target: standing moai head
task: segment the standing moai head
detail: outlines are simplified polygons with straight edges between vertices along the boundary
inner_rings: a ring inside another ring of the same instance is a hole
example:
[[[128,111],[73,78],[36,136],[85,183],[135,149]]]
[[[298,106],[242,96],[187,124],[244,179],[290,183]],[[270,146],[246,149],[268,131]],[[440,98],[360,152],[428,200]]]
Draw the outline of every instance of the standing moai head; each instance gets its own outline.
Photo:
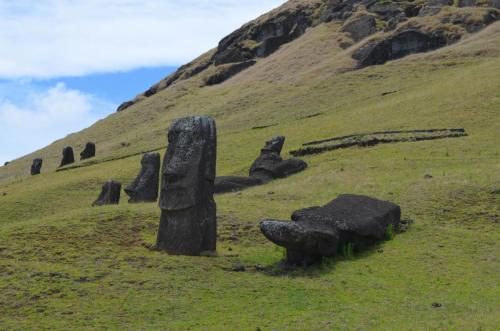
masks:
[[[60,167],[66,166],[66,165],[74,163],[74,155],[72,147],[67,147],[69,146],[65,147],[64,148],[62,153],[63,157],[61,161]]]
[[[85,147],[85,148],[80,154],[80,160],[85,160],[90,158],[95,157],[96,153],[96,147],[94,143],[90,142],[88,142]]]
[[[91,206],[99,206],[108,205],[119,204],[121,191],[121,183],[117,182],[118,181],[108,180],[103,186],[100,194],[98,198]]]
[[[169,130],[168,137],[169,145],[163,162],[161,192],[159,204],[162,212],[156,247],[163,249],[172,254],[189,255],[198,255],[204,251],[216,251],[216,206],[213,198],[216,167],[216,127],[215,122],[212,118],[195,116],[180,119],[174,122]]]
[[[130,196],[129,203],[144,202],[156,202],[158,198],[160,163],[160,153],[147,153],[142,157],[141,164],[142,167],[140,172],[133,182],[125,189],[126,194]]]
[[[31,175],[37,175],[41,173],[41,171],[43,160],[41,159],[34,159],[32,163],[31,170]]]

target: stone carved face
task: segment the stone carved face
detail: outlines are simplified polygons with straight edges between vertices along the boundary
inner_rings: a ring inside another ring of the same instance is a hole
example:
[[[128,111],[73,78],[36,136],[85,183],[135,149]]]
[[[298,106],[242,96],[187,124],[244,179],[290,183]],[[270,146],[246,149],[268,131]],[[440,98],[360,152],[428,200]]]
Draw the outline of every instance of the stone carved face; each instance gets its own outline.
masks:
[[[285,137],[283,136],[277,136],[266,142],[265,146],[262,150],[262,152],[271,152],[279,154],[277,155],[281,154],[282,149],[285,141]]]
[[[188,208],[198,204],[208,195],[212,199],[213,189],[213,183],[215,179],[216,153],[216,129],[214,119],[207,117],[189,117],[180,119],[173,123],[168,134],[169,145],[163,162],[160,207],[165,210],[179,210]]]

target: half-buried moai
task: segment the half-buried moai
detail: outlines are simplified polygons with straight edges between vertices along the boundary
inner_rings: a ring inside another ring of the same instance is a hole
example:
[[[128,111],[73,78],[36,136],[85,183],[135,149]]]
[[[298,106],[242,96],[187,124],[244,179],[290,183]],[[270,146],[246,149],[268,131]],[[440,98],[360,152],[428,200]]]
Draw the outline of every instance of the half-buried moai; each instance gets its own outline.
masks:
[[[64,148],[62,153],[63,157],[61,161],[60,167],[63,167],[69,164],[75,163],[74,162],[74,155],[72,147],[67,147],[69,146],[65,147]]]
[[[158,198],[159,181],[160,163],[160,153],[147,153],[142,157],[141,164],[142,167],[140,172],[133,182],[125,189],[126,194],[130,197],[129,203],[148,202],[156,202]]]
[[[261,150],[261,154],[255,161],[251,167],[249,173],[250,177],[261,179],[264,183],[278,178],[283,178],[302,171],[307,168],[307,163],[299,159],[291,159],[285,160],[280,156],[285,140],[285,136],[277,136],[266,142],[265,146]]]
[[[96,147],[94,143],[90,142],[88,142],[85,147],[85,148],[80,154],[80,160],[84,160],[95,157],[96,153]]]
[[[180,119],[174,122],[168,131],[168,149],[163,161],[161,190],[160,199],[161,217],[157,239],[156,248],[166,251],[171,254],[196,256],[203,252],[212,252],[216,250],[216,235],[217,231],[216,216],[216,205],[213,197],[214,191],[214,182],[216,171],[216,127],[215,122],[212,118],[195,116]]]
[[[96,201],[91,206],[99,206],[108,205],[119,204],[120,199],[121,187],[121,183],[112,180],[108,180],[102,187],[101,193]]]
[[[34,159],[31,166],[31,175],[37,175],[41,173],[41,171],[43,160],[38,158],[39,159]]]

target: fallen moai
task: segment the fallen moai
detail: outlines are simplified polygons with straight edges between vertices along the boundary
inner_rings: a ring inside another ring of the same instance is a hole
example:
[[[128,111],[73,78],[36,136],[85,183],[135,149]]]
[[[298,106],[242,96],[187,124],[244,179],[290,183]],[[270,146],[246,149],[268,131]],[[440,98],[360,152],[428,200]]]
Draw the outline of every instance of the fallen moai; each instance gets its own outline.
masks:
[[[34,159],[31,166],[31,175],[37,175],[41,173],[41,171],[43,160],[38,158],[36,159]]]
[[[119,204],[121,191],[121,183],[117,182],[118,181],[108,180],[102,187],[101,193],[96,201],[91,206],[101,206],[106,205]]]
[[[63,154],[63,157],[61,161],[60,167],[63,167],[69,164],[75,163],[74,162],[74,155],[72,147],[64,147],[62,154]]]
[[[216,168],[216,128],[215,121],[209,117],[200,117],[196,116],[179,119],[173,123],[168,132],[168,140],[169,144],[163,162],[160,200],[161,216],[157,239],[156,248],[166,251],[171,254],[195,256],[207,251],[215,251],[217,230],[216,217],[216,205],[213,197]]]
[[[125,189],[126,194],[130,197],[129,202],[131,203],[146,202],[156,202],[158,198],[159,181],[160,163],[160,153],[147,153],[142,157],[141,164],[141,168],[140,172],[133,182],[127,187]]]
[[[85,147],[85,148],[80,154],[80,160],[84,160],[95,157],[96,153],[96,147],[94,143],[90,142],[88,142]]]
[[[218,177],[215,181],[215,193],[235,192],[252,186],[261,185],[276,179],[283,178],[305,170],[308,166],[307,163],[299,159],[293,159],[283,160],[281,153],[285,140],[285,136],[277,136],[266,142],[264,148],[262,148],[260,156],[255,160],[250,169],[249,173],[249,177],[239,177],[235,176],[225,177]]]
[[[261,221],[260,228],[266,238],[278,245],[286,248],[286,262],[291,264],[308,265],[320,261],[324,257],[334,257],[342,246],[350,243],[357,245],[365,245],[384,239],[388,231],[397,230],[401,221],[401,212],[400,207],[393,203],[359,195],[342,195],[322,207],[314,207],[295,211],[292,215],[292,221],[268,220]]]

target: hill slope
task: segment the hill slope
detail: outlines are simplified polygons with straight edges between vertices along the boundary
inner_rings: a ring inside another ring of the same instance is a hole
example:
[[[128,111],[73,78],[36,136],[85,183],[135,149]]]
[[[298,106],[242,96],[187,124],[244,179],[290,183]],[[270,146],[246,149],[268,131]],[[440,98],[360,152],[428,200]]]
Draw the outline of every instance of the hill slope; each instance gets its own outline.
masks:
[[[248,54],[240,60],[257,62],[219,84],[207,86],[207,79],[232,64],[214,62],[222,48],[212,50],[189,65],[187,71],[206,66],[203,70],[169,85],[161,82],[148,97],[141,95],[130,106],[84,130],[14,162],[0,171],[0,225],[0,328],[5,329],[60,328],[233,329],[342,329],[491,329],[500,323],[498,297],[500,196],[491,192],[500,187],[499,137],[500,127],[500,24],[488,21],[484,29],[470,29],[494,8],[441,7],[434,15],[412,16],[387,28],[391,19],[375,12],[371,5],[358,8],[335,7],[336,1],[293,1],[251,23],[264,27],[269,20],[288,21],[279,17],[297,16],[305,28],[268,54]],[[128,184],[139,170],[140,152],[166,146],[166,130],[173,119],[192,114],[207,114],[216,117],[219,132],[218,175],[244,175],[265,140],[276,134],[287,135],[285,153],[308,141],[355,133],[388,130],[463,127],[470,135],[465,138],[382,145],[371,148],[354,148],[305,157],[310,166],[307,172],[239,193],[218,196],[219,234],[218,258],[173,257],[144,248],[153,242],[160,217],[157,204],[129,205],[124,201],[117,207],[90,208],[103,182],[111,177]],[[342,193],[366,194],[401,204],[404,217],[415,221],[411,230],[350,260],[340,259],[309,270],[284,271],[276,267],[283,254],[260,235],[257,225],[262,217],[287,218],[296,209],[325,203]],[[376,45],[414,27],[431,35],[446,28],[448,46],[362,69],[353,55],[365,46]],[[72,145],[78,151],[88,139],[97,142],[98,157],[88,163],[77,163],[78,168],[55,172],[63,145]],[[343,30],[358,16],[376,15],[376,30],[359,40]],[[26,177],[33,157],[45,158],[42,176]],[[237,260],[246,265],[246,273],[235,273],[230,269]],[[419,11],[437,7],[417,2]],[[465,15],[470,24],[456,18],[457,12]],[[248,47],[250,38],[237,41]],[[346,16],[328,17],[328,11]],[[455,23],[446,23],[451,14]]]

